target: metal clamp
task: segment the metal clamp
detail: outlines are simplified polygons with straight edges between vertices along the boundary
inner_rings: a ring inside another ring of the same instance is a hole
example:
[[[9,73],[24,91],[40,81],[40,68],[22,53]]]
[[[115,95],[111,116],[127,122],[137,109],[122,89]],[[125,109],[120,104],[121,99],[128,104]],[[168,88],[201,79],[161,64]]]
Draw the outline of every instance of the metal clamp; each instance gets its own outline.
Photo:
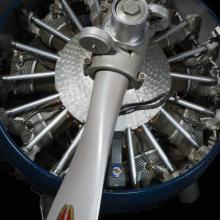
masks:
[[[141,56],[135,53],[130,54],[123,51],[119,52],[121,53],[109,54],[110,55],[93,56],[92,61],[88,63],[85,63],[84,67],[84,71],[85,75],[89,75],[93,80],[95,78],[95,74],[100,71],[107,70],[119,73],[125,76],[129,79],[129,89],[136,88],[140,86],[140,79],[139,75],[140,71],[140,67],[142,66],[142,61]]]

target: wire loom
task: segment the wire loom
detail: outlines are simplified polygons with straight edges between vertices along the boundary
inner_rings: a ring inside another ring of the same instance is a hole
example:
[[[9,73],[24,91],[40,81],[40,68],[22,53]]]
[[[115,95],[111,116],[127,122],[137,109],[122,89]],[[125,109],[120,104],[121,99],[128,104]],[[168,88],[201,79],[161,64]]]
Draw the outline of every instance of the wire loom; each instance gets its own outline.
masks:
[[[160,95],[148,101],[144,102],[135,103],[131,103],[126,105],[123,105],[120,111],[120,115],[123,115],[130,114],[136,111],[144,110],[148,110],[158,108],[165,104],[169,99],[171,97],[175,97],[177,96],[173,93],[172,93],[168,92],[170,93],[163,93]]]

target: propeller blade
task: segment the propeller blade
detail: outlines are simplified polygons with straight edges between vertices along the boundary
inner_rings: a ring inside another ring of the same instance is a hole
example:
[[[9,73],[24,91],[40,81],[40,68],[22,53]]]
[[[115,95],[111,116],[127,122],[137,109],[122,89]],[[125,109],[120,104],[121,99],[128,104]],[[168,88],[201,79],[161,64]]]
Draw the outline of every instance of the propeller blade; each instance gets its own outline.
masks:
[[[59,190],[48,216],[47,220],[56,220],[65,204],[73,206],[75,215],[75,219],[86,220],[98,220],[102,194],[105,175],[114,130],[125,93],[128,86],[128,80],[125,76],[109,71],[101,71],[96,74],[89,112],[83,135],[75,154],[69,170]]]

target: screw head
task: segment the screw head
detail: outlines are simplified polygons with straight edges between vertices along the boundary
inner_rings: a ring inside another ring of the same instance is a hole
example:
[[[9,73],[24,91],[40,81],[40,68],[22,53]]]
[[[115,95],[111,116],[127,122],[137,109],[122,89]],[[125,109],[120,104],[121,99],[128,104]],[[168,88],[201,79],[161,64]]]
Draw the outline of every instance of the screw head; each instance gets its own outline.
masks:
[[[138,76],[138,80],[140,81],[144,81],[146,77],[145,74],[146,73],[140,72]]]
[[[85,58],[84,61],[84,65],[90,65],[91,63],[91,59],[89,58]]]
[[[103,12],[107,12],[108,11],[108,7],[105,5],[101,5],[101,11]]]
[[[131,16],[136,15],[140,13],[140,6],[137,1],[133,0],[126,0],[128,1],[124,2],[123,6],[123,10],[125,14],[131,15],[133,15]]]

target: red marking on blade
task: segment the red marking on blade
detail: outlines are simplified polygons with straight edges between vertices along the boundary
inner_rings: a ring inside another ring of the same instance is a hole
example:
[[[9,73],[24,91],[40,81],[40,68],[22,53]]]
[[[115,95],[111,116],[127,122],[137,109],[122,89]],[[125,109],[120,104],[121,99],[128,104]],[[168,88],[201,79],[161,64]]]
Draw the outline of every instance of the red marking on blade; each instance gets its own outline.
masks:
[[[74,210],[73,206],[69,205],[66,204],[61,210],[57,219],[58,220],[74,220]]]

